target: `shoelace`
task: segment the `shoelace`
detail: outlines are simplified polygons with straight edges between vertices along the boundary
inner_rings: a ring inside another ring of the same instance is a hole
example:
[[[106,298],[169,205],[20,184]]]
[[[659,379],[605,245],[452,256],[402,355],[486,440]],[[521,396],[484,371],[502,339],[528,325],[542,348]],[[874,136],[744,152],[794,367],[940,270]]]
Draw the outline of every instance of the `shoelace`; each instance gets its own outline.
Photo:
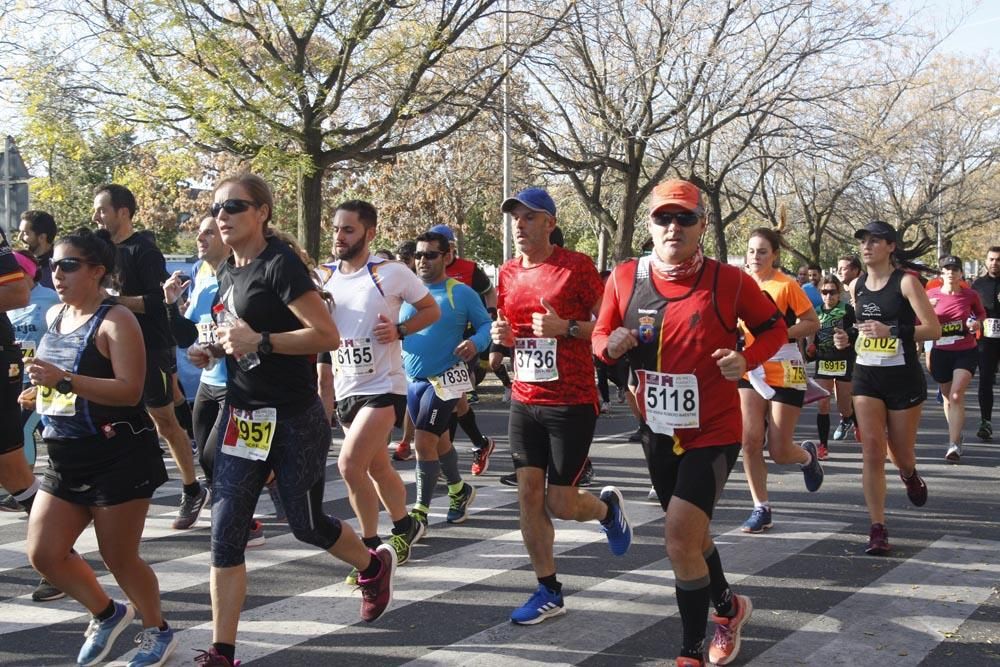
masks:
[[[144,630],[137,634],[134,640],[134,643],[139,644],[139,652],[150,650],[154,648],[156,644],[156,638],[151,628],[148,630]]]
[[[90,637],[98,632],[100,628],[101,622],[95,618],[92,617],[84,634],[85,638],[89,638]]]
[[[227,667],[231,664],[222,656],[212,654],[208,651],[201,650],[195,658],[195,664],[204,665],[208,667],[214,666],[221,667]]]

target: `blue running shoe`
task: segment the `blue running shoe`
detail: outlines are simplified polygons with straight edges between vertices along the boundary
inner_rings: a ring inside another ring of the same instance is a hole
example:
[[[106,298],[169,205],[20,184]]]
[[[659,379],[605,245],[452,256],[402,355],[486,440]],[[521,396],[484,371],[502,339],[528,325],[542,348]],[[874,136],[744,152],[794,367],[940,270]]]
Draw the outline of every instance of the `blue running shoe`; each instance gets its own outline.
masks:
[[[172,628],[168,628],[162,631],[155,627],[145,629],[136,637],[135,642],[140,645],[137,654],[127,663],[127,667],[158,667],[166,663],[177,644],[177,638]]]
[[[809,453],[811,457],[811,462],[801,467],[804,476],[805,486],[809,492],[817,492],[822,485],[824,478],[824,472],[821,465],[816,444],[811,441],[804,441],[801,446],[803,450]]]
[[[450,504],[446,519],[448,523],[455,524],[463,523],[467,519],[469,506],[474,500],[476,496],[476,489],[468,483],[464,483],[461,491],[453,495],[449,493],[449,500]]]
[[[609,515],[606,521],[601,522],[601,530],[606,534],[610,550],[616,556],[624,555],[630,547],[632,539],[632,529],[624,509],[623,495],[615,486],[606,486],[601,490],[600,499],[609,505]]]
[[[135,613],[131,605],[114,602],[115,612],[111,618],[102,622],[93,617],[85,633],[85,641],[78,655],[77,662],[80,667],[87,667],[95,665],[103,660],[109,652],[114,642],[133,620]]]
[[[755,507],[750,516],[741,526],[742,532],[754,534],[761,533],[765,530],[771,528],[773,524],[770,508],[761,506]]]
[[[564,614],[565,609],[562,595],[553,592],[541,583],[535,592],[525,604],[513,611],[510,618],[514,624],[531,625],[539,623],[549,618]]]

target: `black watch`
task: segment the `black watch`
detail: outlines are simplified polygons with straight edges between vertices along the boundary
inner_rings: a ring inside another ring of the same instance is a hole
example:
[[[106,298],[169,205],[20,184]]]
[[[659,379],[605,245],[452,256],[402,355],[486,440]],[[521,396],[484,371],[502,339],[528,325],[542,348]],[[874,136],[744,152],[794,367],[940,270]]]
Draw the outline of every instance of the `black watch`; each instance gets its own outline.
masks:
[[[573,338],[577,338],[580,332],[580,325],[576,320],[568,320],[568,325],[567,336]]]
[[[396,329],[398,336],[399,340],[401,341],[405,338],[408,333],[408,331],[405,325],[401,323],[396,325]]]
[[[72,393],[72,387],[71,376],[67,371],[63,378],[56,383],[55,388],[58,392],[64,394],[68,394]]]
[[[262,355],[267,355],[273,353],[273,346],[270,341],[270,333],[265,331],[261,333],[261,339],[258,345],[258,353]]]
[[[889,334],[891,337],[898,338],[899,334],[898,327],[895,325],[890,325],[889,328]]]

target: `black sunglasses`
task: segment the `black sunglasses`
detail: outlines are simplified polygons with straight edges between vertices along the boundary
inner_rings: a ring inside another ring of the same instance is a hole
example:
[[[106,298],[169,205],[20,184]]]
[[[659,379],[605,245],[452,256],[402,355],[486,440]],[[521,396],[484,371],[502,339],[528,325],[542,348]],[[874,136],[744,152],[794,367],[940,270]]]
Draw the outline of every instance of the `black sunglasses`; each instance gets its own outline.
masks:
[[[255,202],[239,199],[229,199],[219,203],[213,203],[211,210],[212,217],[218,217],[219,213],[224,210],[228,214],[232,215],[244,212],[250,208],[256,206]]]
[[[821,290],[821,294],[824,295],[835,295],[839,293],[837,290]]]
[[[78,258],[69,257],[58,260],[49,259],[49,266],[51,271],[54,272],[58,269],[62,270],[63,273],[73,273],[81,269],[83,265],[97,265],[93,262],[91,262]]]
[[[665,227],[670,225],[674,221],[682,227],[688,227],[696,225],[699,220],[699,216],[693,213],[657,213],[651,218],[654,224]]]
[[[431,260],[435,260],[440,257],[443,253],[439,251],[418,251],[413,254],[413,258],[416,260],[425,259]]]

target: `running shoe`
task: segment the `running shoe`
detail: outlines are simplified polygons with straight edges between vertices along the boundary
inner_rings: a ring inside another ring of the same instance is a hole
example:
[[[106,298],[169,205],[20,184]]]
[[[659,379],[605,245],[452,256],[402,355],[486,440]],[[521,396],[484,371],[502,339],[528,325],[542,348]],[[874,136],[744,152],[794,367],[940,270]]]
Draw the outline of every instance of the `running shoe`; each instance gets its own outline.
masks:
[[[487,444],[483,447],[473,450],[473,461],[471,465],[471,473],[475,476],[479,476],[483,474],[488,470],[490,457],[495,449],[495,442],[493,438],[487,437]]]
[[[413,520],[418,521],[424,526],[424,534],[426,537],[428,525],[428,520],[427,513],[418,509],[414,509],[409,512],[409,514]]]
[[[871,555],[886,555],[892,550],[888,540],[888,533],[884,524],[879,523],[871,524],[869,539],[865,552]]]
[[[914,471],[908,479],[904,477],[900,471],[900,477],[906,487],[906,491],[909,499],[912,504],[918,507],[922,506],[926,503],[928,495],[927,486],[914,467]]]
[[[606,414],[610,413],[611,409],[610,403],[607,401],[601,401],[600,407],[600,411],[602,414]]]
[[[606,486],[601,490],[600,499],[609,505],[609,514],[607,519],[601,523],[601,529],[606,535],[611,552],[617,556],[624,555],[630,547],[632,539],[632,529],[624,509],[624,500],[620,491],[615,486]]]
[[[182,494],[182,498],[177,517],[173,522],[172,527],[177,530],[189,529],[196,523],[207,501],[208,491],[206,487],[201,486],[199,492],[192,496],[186,494]]]
[[[464,523],[468,516],[468,507],[472,503],[476,496],[476,489],[468,483],[463,483],[462,490],[455,494],[449,494],[449,498],[450,504],[446,519],[448,523],[457,524]]]
[[[773,525],[771,511],[769,507],[760,506],[754,508],[748,519],[742,524],[741,528],[742,532],[754,534],[761,533],[765,530],[770,529]]]
[[[536,590],[526,603],[512,612],[510,618],[513,623],[523,625],[533,625],[541,622],[549,618],[561,615],[566,611],[561,593],[554,593],[543,584],[539,584]]]
[[[686,656],[680,656],[676,658],[675,667],[704,667],[706,664],[704,660],[698,658],[694,658]]]
[[[659,500],[658,492],[657,494],[655,487],[651,486],[647,495],[647,499],[657,501]]]
[[[396,445],[392,457],[394,461],[407,461],[413,458],[414,453],[410,444],[404,441],[399,441]]]
[[[617,400],[619,404],[625,403],[626,399],[626,393],[627,389],[623,387],[617,387]]]
[[[801,467],[804,476],[805,486],[809,492],[817,492],[823,483],[824,473],[820,461],[816,444],[811,441],[804,441],[801,446],[803,450],[807,451],[811,457],[810,462]]]
[[[287,516],[281,499],[276,480],[273,480],[266,485],[267,491],[275,510],[275,520],[282,522],[287,522]]]
[[[943,395],[940,388],[937,389],[937,390],[935,399],[938,404],[943,404]]]
[[[32,594],[33,601],[38,602],[43,602],[56,600],[64,598],[66,594],[58,588],[53,585],[43,577],[39,582]]]
[[[962,453],[962,448],[961,444],[951,443],[948,448],[945,457],[948,462],[959,463]]]
[[[592,485],[594,480],[594,469],[591,460],[588,458],[586,462],[584,470],[580,478],[577,483],[577,487],[588,487]]]
[[[467,393],[467,401],[469,405],[478,404],[480,399],[478,394],[475,390]]]
[[[84,667],[95,665],[103,660],[110,651],[114,642],[133,620],[135,613],[131,605],[114,602],[115,611],[111,618],[102,622],[92,617],[85,633],[85,641],[79,653],[77,660],[79,666]]]
[[[399,565],[405,564],[410,559],[411,548],[423,537],[425,530],[424,525],[418,521],[412,521],[411,526],[407,533],[403,534],[392,534],[389,540],[389,543],[395,551],[396,557],[395,561]]]
[[[0,500],[0,512],[21,512],[25,511],[23,506],[10,494],[5,494]]]
[[[249,548],[263,546],[266,542],[263,523],[257,519],[253,519],[250,525],[247,546]]]
[[[829,451],[827,445],[820,442],[817,446],[817,453],[819,460],[823,461],[829,459]]]
[[[503,394],[501,399],[503,403],[510,403],[512,394],[512,391],[510,387],[505,387]]]
[[[516,471],[509,474],[501,476],[499,480],[501,484],[514,487],[518,486]]]
[[[126,667],[159,667],[167,661],[176,646],[178,639],[171,627],[163,630],[153,627],[145,629],[135,637],[135,643],[139,644],[139,649],[135,656],[128,662]]]
[[[832,437],[836,441],[845,440],[852,425],[851,419],[842,419],[835,430]]]
[[[381,561],[382,567],[378,575],[369,580],[359,577],[358,584],[362,593],[362,602],[360,616],[365,622],[372,622],[379,618],[389,607],[392,601],[395,569],[397,565],[396,552],[392,546],[383,544],[371,553]],[[420,525],[417,521],[414,525]]]
[[[991,421],[982,418],[976,435],[982,440],[986,441],[991,439],[993,431]]]
[[[737,656],[740,650],[741,634],[742,628],[751,617],[753,608],[750,600],[747,596],[737,595],[733,597],[733,602],[736,607],[736,614],[731,617],[724,617],[713,614],[712,619],[716,625],[714,636],[709,647],[709,661],[714,665],[725,665],[731,663]]]
[[[231,661],[220,653],[213,647],[206,651],[201,651],[195,658],[195,664],[205,667],[238,667],[242,664],[240,660]]]

